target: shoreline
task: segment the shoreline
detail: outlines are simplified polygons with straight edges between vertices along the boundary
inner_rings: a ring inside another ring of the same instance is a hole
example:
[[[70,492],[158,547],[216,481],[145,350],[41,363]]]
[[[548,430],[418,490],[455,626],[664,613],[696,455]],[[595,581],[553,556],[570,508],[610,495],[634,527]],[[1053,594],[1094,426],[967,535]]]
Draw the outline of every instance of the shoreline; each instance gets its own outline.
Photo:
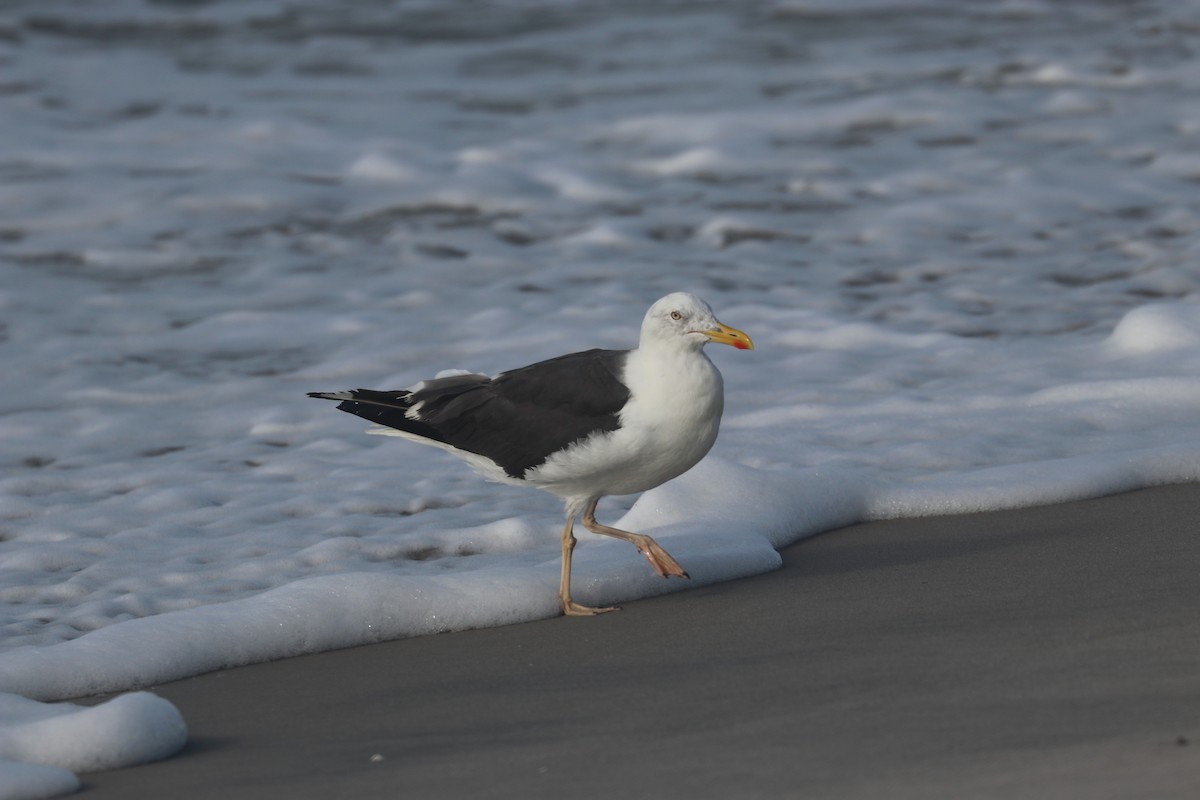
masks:
[[[1200,781],[1200,591],[1199,484],[1182,484],[1051,506],[977,514],[867,522],[813,537],[781,550],[785,566],[776,572],[629,603],[621,612],[590,618],[565,618],[401,640],[225,670],[149,689],[176,704],[190,727],[189,745],[171,760],[81,777],[87,798],[371,797],[399,791],[422,797],[610,797],[615,793],[660,797],[1185,797]]]

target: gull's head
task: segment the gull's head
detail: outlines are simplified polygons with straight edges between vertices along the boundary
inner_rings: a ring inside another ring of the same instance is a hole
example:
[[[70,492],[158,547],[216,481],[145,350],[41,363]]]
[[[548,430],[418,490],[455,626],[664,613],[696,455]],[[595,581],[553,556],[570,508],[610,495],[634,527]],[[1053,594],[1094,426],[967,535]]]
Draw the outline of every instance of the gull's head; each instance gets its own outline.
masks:
[[[744,332],[720,323],[715,317],[711,308],[704,300],[690,293],[676,292],[661,298],[647,312],[642,325],[640,346],[651,344],[663,346],[674,346],[697,350],[709,342],[727,344],[739,349],[753,349],[753,342]]]

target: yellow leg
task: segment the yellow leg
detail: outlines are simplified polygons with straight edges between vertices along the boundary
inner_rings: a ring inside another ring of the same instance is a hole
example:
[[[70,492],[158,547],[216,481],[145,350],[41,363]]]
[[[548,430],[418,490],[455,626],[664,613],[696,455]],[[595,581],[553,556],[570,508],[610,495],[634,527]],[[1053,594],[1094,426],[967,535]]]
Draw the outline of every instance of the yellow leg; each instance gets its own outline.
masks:
[[[598,534],[611,536],[632,543],[646,559],[657,574],[663,577],[673,576],[685,578],[689,577],[680,565],[659,545],[651,537],[606,526],[597,522],[594,516],[598,498],[589,502],[583,513],[582,522],[589,531]]]
[[[587,616],[619,610],[617,607],[606,607],[598,608],[588,607],[577,603],[570,598],[570,587],[572,556],[576,540],[573,534],[573,526],[575,514],[569,512],[562,534],[562,563],[560,583],[560,597],[564,614],[570,616]]]

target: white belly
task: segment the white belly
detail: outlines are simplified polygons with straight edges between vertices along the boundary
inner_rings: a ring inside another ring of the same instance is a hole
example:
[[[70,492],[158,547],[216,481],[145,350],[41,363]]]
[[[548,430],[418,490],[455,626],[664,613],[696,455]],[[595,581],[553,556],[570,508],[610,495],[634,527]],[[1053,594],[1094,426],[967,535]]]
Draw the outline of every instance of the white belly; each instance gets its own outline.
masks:
[[[526,474],[526,482],[568,499],[636,493],[653,488],[686,472],[706,455],[717,438],[723,405],[723,386],[720,374],[701,351],[693,351],[685,358],[657,359],[643,351],[633,351],[627,363],[623,379],[633,396],[621,413],[621,427],[615,431],[596,435],[549,458],[546,463]]]

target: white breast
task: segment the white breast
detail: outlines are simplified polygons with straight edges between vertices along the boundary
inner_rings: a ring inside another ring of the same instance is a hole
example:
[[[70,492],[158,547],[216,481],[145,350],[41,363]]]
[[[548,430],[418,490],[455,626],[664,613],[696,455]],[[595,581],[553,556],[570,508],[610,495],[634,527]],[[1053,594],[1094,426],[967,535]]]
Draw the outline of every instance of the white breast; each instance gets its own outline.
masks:
[[[620,416],[621,427],[616,431],[600,434],[551,457],[546,463],[526,475],[526,481],[566,498],[628,494],[647,490],[674,478],[691,468],[710,450],[717,437],[723,405],[723,382],[719,372],[701,350],[658,352],[644,348],[630,352],[622,379],[632,394]]]

